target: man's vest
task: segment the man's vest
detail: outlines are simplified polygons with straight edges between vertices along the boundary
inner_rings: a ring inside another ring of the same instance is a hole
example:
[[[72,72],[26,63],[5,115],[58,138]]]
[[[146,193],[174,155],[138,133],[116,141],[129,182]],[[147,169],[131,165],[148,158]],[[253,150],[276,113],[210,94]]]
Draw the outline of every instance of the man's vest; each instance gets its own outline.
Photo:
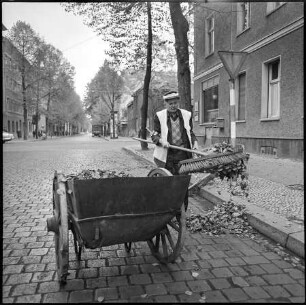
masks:
[[[158,117],[160,123],[161,129],[161,139],[166,142],[167,140],[168,135],[167,114],[167,108],[156,113]],[[190,130],[190,126],[189,122],[191,117],[191,112],[188,111],[183,109],[179,109],[179,110],[182,114],[183,119],[184,123],[184,127],[187,133],[188,139],[189,139],[190,147],[192,147],[191,137]],[[165,163],[167,159],[168,149],[161,146],[156,145],[154,150],[153,157]]]

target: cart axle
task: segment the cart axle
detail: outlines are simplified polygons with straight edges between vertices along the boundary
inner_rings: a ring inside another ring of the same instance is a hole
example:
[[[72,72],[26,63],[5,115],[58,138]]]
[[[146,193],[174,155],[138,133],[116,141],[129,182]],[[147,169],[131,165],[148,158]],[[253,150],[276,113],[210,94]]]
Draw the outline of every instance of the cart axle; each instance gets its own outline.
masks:
[[[47,228],[48,232],[53,232],[57,234],[59,233],[59,228],[58,221],[55,216],[48,218],[47,221]]]

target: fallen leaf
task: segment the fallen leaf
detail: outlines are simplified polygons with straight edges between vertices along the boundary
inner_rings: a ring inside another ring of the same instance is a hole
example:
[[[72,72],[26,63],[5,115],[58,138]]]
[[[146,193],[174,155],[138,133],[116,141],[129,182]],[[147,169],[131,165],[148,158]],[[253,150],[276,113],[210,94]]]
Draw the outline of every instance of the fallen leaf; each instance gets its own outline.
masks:
[[[141,297],[143,298],[145,298],[149,295],[147,294],[142,294]]]
[[[152,263],[153,266],[158,266],[160,264],[158,263]]]
[[[199,275],[200,274],[196,272],[192,272],[192,276],[194,277],[198,277]]]
[[[185,291],[185,294],[191,296],[192,294],[192,292],[190,291]]]
[[[104,297],[103,296],[99,296],[101,297],[98,297],[98,302],[103,302],[104,301]]]
[[[199,300],[200,303],[206,303],[206,297],[204,294]]]
[[[206,303],[206,299],[204,299],[200,298],[199,301],[201,303]]]

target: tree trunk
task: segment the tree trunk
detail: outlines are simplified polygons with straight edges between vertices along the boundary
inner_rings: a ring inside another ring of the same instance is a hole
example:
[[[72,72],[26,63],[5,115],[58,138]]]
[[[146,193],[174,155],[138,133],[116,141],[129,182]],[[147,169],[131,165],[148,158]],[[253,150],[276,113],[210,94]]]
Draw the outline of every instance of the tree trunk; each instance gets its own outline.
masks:
[[[38,139],[38,132],[39,116],[39,87],[37,89],[37,94],[36,109],[36,119],[35,124],[36,122],[36,139]],[[39,83],[37,84],[39,85]]]
[[[175,37],[175,47],[177,59],[177,65],[178,89],[181,101],[180,106],[187,110],[192,111],[191,98],[191,80],[189,62],[188,38],[187,34],[189,30],[188,22],[184,16],[179,2],[173,2],[169,2],[171,19]]]
[[[27,140],[28,138],[28,121],[27,123],[28,113],[26,99],[26,91],[25,80],[25,76],[24,67],[21,74],[22,76],[22,87],[23,105],[23,115],[24,119],[23,126],[24,133],[23,136],[24,140]]]
[[[147,51],[146,68],[146,72],[144,81],[143,94],[143,103],[141,109],[141,137],[142,139],[146,139],[147,130],[146,130],[148,106],[149,91],[149,87],[151,78],[152,56],[152,30],[151,9],[151,3],[147,2],[148,27],[148,34]],[[141,143],[141,147],[144,151],[148,149],[148,143],[142,142]]]
[[[38,112],[36,112],[36,118],[35,116],[36,121],[35,119],[36,130],[35,135],[36,139],[38,139],[38,125],[39,121],[38,116]]]
[[[49,91],[48,96],[47,108],[46,119],[46,138],[47,138],[49,130],[49,119],[48,117],[49,111],[51,100],[50,92]]]

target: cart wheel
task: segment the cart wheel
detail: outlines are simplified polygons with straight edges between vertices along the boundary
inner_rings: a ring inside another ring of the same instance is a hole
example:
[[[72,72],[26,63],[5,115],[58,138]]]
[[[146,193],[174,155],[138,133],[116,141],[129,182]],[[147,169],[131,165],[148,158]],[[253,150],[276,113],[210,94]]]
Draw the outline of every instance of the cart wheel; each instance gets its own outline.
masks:
[[[186,220],[184,204],[182,202],[181,211],[174,216],[159,233],[150,240],[147,241],[149,247],[153,256],[157,258],[160,262],[165,263],[170,263],[174,262],[179,255],[181,250],[183,246],[183,242],[185,237],[186,224]],[[172,174],[167,170],[163,168],[156,168],[149,172],[148,176],[152,177],[165,176],[172,176]]]
[[[167,176],[172,176],[171,172],[168,170],[164,168],[157,168],[153,169],[149,172],[147,176],[150,177]]]
[[[81,259],[81,255],[83,248],[78,241],[77,234],[75,231],[74,226],[72,226],[71,229],[73,235],[74,241],[74,250],[77,257],[77,260],[80,261]]]
[[[68,273],[69,257],[69,243],[68,220],[67,202],[66,198],[65,185],[63,182],[59,181],[59,183],[55,186],[53,195],[55,208],[55,216],[57,216],[58,222],[58,233],[54,234],[55,249],[57,268],[58,277],[61,284],[65,284],[67,277]],[[60,191],[61,195],[58,194]]]
[[[129,242],[128,243],[124,243],[125,247],[125,250],[129,253],[131,250],[131,244],[133,243]]]

